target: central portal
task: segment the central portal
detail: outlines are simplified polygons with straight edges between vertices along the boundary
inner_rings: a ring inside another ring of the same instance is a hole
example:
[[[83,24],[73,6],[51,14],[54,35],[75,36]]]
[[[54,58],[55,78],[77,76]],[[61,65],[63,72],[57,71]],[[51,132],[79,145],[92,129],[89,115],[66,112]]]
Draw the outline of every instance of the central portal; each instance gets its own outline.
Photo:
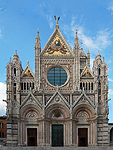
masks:
[[[52,146],[56,147],[57,146],[64,146],[63,139],[63,125],[52,125]]]
[[[37,146],[37,128],[27,128],[27,145],[30,146]]]
[[[78,128],[78,146],[84,146],[82,147],[87,146],[88,146],[88,128]]]

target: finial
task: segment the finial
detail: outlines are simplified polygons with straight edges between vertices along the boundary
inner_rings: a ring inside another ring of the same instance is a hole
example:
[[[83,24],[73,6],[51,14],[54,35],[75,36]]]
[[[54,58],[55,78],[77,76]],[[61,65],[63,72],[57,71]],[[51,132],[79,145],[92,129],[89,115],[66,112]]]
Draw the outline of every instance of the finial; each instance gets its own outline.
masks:
[[[15,54],[13,55],[17,55],[17,50],[15,50]]]
[[[98,51],[98,55],[100,55],[99,50]]]
[[[29,60],[27,60],[27,66],[29,66]]]
[[[89,47],[88,49],[88,52],[86,53],[91,53],[89,51]]]
[[[39,34],[39,29],[38,27],[37,32],[36,43],[39,43],[40,39]]]
[[[57,19],[55,15],[54,17],[56,21],[56,28],[59,28],[58,22],[60,18],[59,16]]]
[[[76,38],[77,36],[77,28],[76,30]]]
[[[15,50],[15,54],[13,55],[14,59],[13,58],[14,61],[19,60],[19,56],[17,54],[17,50]]]

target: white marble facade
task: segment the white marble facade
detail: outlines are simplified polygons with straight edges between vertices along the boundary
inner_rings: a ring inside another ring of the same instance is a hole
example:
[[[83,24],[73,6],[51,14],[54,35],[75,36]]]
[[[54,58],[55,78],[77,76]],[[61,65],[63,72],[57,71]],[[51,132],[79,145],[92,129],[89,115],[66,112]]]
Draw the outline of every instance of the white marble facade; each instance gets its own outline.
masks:
[[[102,60],[99,51],[93,63],[93,68],[91,72],[90,67],[90,53],[88,48],[87,56],[84,52],[82,47],[79,47],[79,39],[76,31],[74,46],[73,51],[62,34],[59,28],[58,21],[56,19],[56,27],[43,49],[41,49],[39,34],[39,29],[37,32],[35,47],[35,73],[33,73],[29,65],[29,60],[25,69],[23,70],[17,51],[15,52],[13,60],[10,59],[10,61],[7,65],[7,79],[6,77],[7,88],[7,145],[12,145],[16,146],[20,145],[37,146],[109,146],[108,125],[108,116],[109,112],[108,103],[108,68],[103,56]],[[58,141],[60,138],[60,142]]]

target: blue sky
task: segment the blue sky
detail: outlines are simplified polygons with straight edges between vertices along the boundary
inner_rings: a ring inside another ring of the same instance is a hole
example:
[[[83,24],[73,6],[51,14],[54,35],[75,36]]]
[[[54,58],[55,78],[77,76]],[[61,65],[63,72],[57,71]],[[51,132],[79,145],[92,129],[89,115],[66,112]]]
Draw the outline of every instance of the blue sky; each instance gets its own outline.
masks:
[[[91,55],[91,67],[93,61],[99,50],[102,57],[105,56],[105,60],[108,64],[109,93],[109,98],[111,98],[111,101],[109,101],[109,107],[110,113],[109,118],[109,122],[113,122],[113,67],[112,63],[113,57],[113,1],[111,0],[68,0],[56,0],[58,1],[50,0],[0,0],[0,53],[1,51],[0,60],[1,63],[0,68],[0,115],[5,115],[5,104],[1,100],[6,98],[5,94],[6,66],[9,61],[10,57],[14,54],[16,49],[22,63],[23,69],[26,67],[27,61],[29,59],[31,69],[34,71],[35,66],[34,65],[34,52],[35,38],[37,34],[37,28],[39,28],[41,43],[41,48],[43,48],[49,38],[54,30],[56,22],[55,23],[54,14],[58,17],[60,16],[59,25],[61,31],[72,48],[73,49],[76,28],[78,29],[78,33],[79,41],[84,43],[82,46],[85,53],[87,53],[88,47]]]

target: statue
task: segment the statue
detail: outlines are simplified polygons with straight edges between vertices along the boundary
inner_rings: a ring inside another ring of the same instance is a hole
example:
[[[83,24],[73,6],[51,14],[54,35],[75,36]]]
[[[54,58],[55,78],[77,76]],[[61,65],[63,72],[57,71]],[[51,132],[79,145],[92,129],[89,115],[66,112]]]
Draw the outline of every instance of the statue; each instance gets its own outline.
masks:
[[[56,18],[56,16],[54,16],[56,21],[56,25],[58,25],[58,20],[59,22],[60,17]]]

